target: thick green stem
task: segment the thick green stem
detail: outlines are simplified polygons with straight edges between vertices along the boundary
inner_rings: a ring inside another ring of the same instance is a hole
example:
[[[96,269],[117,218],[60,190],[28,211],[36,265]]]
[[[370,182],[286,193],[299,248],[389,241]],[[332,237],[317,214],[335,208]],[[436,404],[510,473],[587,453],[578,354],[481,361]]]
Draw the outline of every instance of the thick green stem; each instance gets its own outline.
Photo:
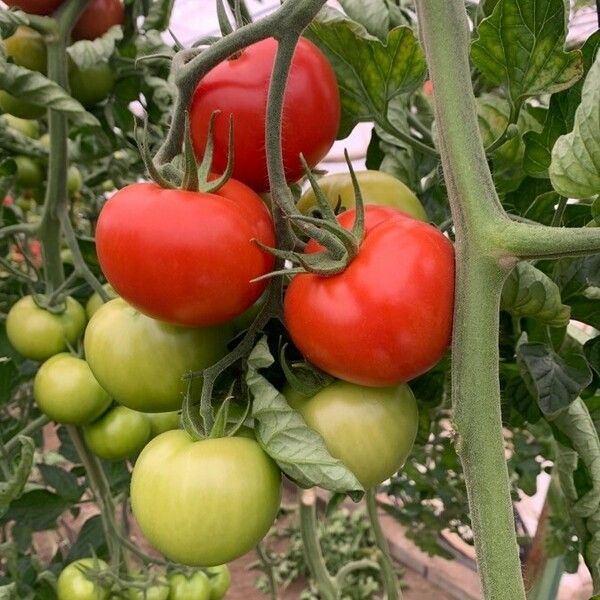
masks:
[[[381,527],[378,515],[378,510],[375,489],[368,489],[366,497],[367,510],[372,530],[374,534],[376,543],[381,553],[379,559],[385,591],[388,600],[402,600],[402,594],[390,555],[389,545]]]

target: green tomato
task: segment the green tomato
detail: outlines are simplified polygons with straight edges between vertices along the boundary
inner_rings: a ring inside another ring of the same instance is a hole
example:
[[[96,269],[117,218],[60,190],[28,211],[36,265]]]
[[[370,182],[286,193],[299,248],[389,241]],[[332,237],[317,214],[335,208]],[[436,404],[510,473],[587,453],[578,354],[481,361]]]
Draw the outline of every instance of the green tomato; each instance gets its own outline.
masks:
[[[55,314],[37,306],[31,296],[25,296],[12,306],[7,316],[6,327],[8,338],[15,349],[23,356],[32,360],[42,361],[52,356],[68,349],[68,345],[75,346],[85,327],[86,319],[84,309],[77,301],[70,297],[66,298],[66,307],[63,313]]]
[[[170,588],[168,584],[164,583],[157,583],[144,590],[131,588],[127,591],[126,599],[130,600],[166,600],[169,598]]]
[[[69,195],[72,195],[80,191],[82,186],[83,182],[82,176],[79,170],[76,166],[72,165],[73,166],[69,166],[67,174],[67,187]]]
[[[4,112],[23,119],[36,119],[42,117],[46,112],[46,107],[36,105],[26,101],[22,98],[13,96],[4,90],[0,90],[0,109]]]
[[[147,442],[150,436],[150,423],[144,414],[122,406],[115,406],[97,420],[84,428],[84,437],[87,445],[92,452],[101,458],[111,461],[117,461],[129,458],[137,454]]]
[[[46,73],[47,57],[46,45],[41,34],[33,29],[26,26],[18,26],[13,35],[4,40],[4,47],[7,55],[13,59],[14,63],[30,70]]]
[[[88,569],[104,571],[110,569],[106,562],[99,559],[85,558],[87,559],[81,559],[70,564],[61,572],[58,578],[56,591],[58,600],[108,600],[110,596],[110,590],[101,588],[95,583],[86,577],[85,570]]]
[[[340,381],[333,383],[308,399],[288,388],[284,392],[289,404],[301,414],[307,424],[322,436],[331,455],[341,460],[355,475],[365,489],[376,486],[390,477],[402,467],[412,448],[416,436],[418,424],[418,411],[416,401],[409,386],[405,384],[383,388],[367,387]]]
[[[210,581],[211,589],[210,600],[221,600],[225,595],[231,584],[231,575],[227,565],[225,564],[213,567],[209,567],[207,571],[211,574]]]
[[[25,156],[15,156],[14,159],[17,165],[17,170],[16,181],[19,186],[27,188],[38,187],[44,180],[44,174],[42,169],[38,163],[32,158]]]
[[[401,210],[417,219],[427,222],[428,218],[424,208],[415,194],[402,182],[391,175],[381,171],[368,170],[356,173],[364,204],[374,204],[388,206]],[[355,196],[351,177],[349,173],[337,173],[324,176],[317,181],[332,208],[336,207],[341,200],[340,212],[355,207]],[[318,209],[318,204],[313,189],[309,188],[301,197],[297,205],[299,211],[304,214],[308,214]]]
[[[86,361],[66,353],[60,353],[47,360],[38,371],[34,380],[34,397],[41,410],[50,418],[60,423],[67,424],[82,425],[90,423],[99,417],[111,405],[111,399],[107,392],[103,390],[94,377]]]
[[[222,327],[200,328],[186,328],[164,323],[147,317],[129,305],[120,297],[105,304],[94,314],[87,328],[84,342],[86,357],[92,371],[99,382],[118,402],[130,408],[144,412],[166,412],[180,409],[187,384],[182,378],[185,373],[203,369],[213,364],[227,353],[228,329]]]
[[[3,115],[3,119],[9,127],[30,138],[35,139],[40,138],[38,121],[19,118],[7,113],[6,115]]]
[[[177,411],[169,411],[171,412],[155,413],[145,413],[150,422],[151,428],[151,437],[153,438],[167,431],[179,429],[180,423],[180,413]]]
[[[230,561],[248,552],[265,536],[277,515],[281,496],[281,475],[277,466],[256,441],[245,437],[215,438],[195,441],[183,430],[165,432],[153,439],[142,451],[133,469],[131,484],[131,500],[133,513],[141,530],[151,544],[171,560],[191,566],[216,566]]]
[[[95,313],[104,303],[102,299],[98,293],[94,292],[89,298],[86,303],[85,308],[88,319],[91,319]],[[110,300],[119,297],[110,284],[106,283],[102,287],[106,292]]]
[[[114,76],[110,66],[106,63],[99,63],[87,69],[79,69],[75,64],[71,63],[70,67],[69,78],[70,87],[72,96],[81,103],[84,107],[90,107],[103,101],[108,97],[114,86]]]
[[[174,574],[169,577],[170,593],[169,600],[212,600],[211,591],[211,585],[208,577],[203,571],[196,571],[190,578],[181,573]]]

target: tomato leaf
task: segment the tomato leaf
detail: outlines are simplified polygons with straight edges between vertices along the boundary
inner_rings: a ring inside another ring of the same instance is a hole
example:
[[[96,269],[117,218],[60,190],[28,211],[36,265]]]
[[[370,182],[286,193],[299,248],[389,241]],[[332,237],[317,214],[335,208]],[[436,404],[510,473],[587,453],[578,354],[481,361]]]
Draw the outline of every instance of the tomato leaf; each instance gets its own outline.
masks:
[[[76,540],[70,548],[65,562],[70,563],[76,560],[89,557],[92,553],[98,558],[104,560],[108,560],[108,550],[102,523],[102,519],[100,515],[94,515],[87,520],[83,525]]]
[[[144,21],[144,28],[147,30],[153,30],[164,31],[168,28],[172,11],[174,6],[175,0],[154,0],[151,5],[146,18]]]
[[[40,73],[30,71],[27,69],[8,62],[0,55],[0,88],[17,97],[26,97],[28,102],[37,106],[47,107],[65,113],[75,124],[98,126],[99,124],[96,118],[85,110],[83,106],[76,100],[69,96],[61,86],[45,77]]]
[[[252,416],[257,420],[257,439],[266,452],[274,459],[282,470],[302,487],[318,486],[334,492],[347,493],[355,500],[360,498],[364,491],[361,485],[351,471],[339,460],[332,457],[320,435],[308,427],[300,415],[289,406],[284,396],[276,390],[272,384],[259,373],[259,369],[267,368],[274,363],[274,358],[270,353],[264,337],[257,344],[248,359],[248,370],[246,376],[246,382],[253,398]]]
[[[384,41],[390,28],[390,17],[385,0],[340,0],[340,4],[345,12],[350,18],[364,26],[368,33]]]
[[[7,126],[6,122],[2,122],[2,127],[0,127],[0,147],[13,155],[24,155],[35,158],[48,158],[48,150],[36,141]]]
[[[16,469],[9,473],[6,481],[0,482],[0,517],[3,517],[9,510],[11,503],[20,496],[32,470],[35,444],[31,438],[24,436],[20,436],[19,441],[21,445],[21,451]]]
[[[501,309],[505,310],[515,317],[531,317],[553,327],[559,327],[566,326],[570,319],[570,308],[562,303],[558,285],[542,272],[531,264],[526,262],[521,262],[513,269],[504,285],[501,300]]]
[[[490,82],[505,87],[513,107],[518,108],[526,98],[536,95],[555,92],[568,88],[582,76],[582,57],[579,51],[564,52],[566,33],[566,3],[562,0],[500,0],[489,17],[482,20],[477,29],[477,36],[471,47],[471,59]]]
[[[553,148],[549,174],[553,187],[563,196],[575,198],[586,198],[600,193],[600,54],[590,69],[583,86],[581,105],[576,110],[573,131],[558,138]]]
[[[412,30],[405,26],[397,27],[390,31],[384,43],[369,33],[364,27],[332,8],[324,7],[304,34],[322,50],[334,68],[340,89],[342,106],[342,119],[338,135],[339,139],[346,137],[358,122],[386,120],[389,102],[398,95],[413,91],[422,83],[426,70],[425,57]]]
[[[12,503],[8,511],[4,517],[4,521],[15,520],[20,526],[28,527],[33,531],[42,531],[56,527],[56,521],[59,516],[71,506],[71,502],[47,490],[41,489],[35,489],[24,494]]]
[[[44,481],[47,485],[55,490],[57,494],[73,503],[79,501],[85,489],[78,485],[77,477],[74,473],[56,465],[42,464],[36,465]]]
[[[81,40],[76,42],[67,48],[67,53],[79,69],[86,69],[94,66],[101,62],[106,62],[114,53],[118,42],[123,39],[123,31],[120,25],[115,25],[101,36],[93,40]]]

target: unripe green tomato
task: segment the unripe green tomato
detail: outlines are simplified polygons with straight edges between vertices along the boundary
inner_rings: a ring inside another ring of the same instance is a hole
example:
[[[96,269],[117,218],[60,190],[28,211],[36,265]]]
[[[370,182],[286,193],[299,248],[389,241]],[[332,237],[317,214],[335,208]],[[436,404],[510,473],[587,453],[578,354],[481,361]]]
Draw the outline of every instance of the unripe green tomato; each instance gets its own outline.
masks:
[[[208,576],[203,571],[198,571],[188,578],[182,573],[173,574],[169,578],[170,591],[169,600],[212,600],[211,593],[212,591]]]
[[[110,596],[110,590],[101,588],[95,583],[86,577],[85,570],[88,569],[104,571],[109,569],[108,565],[105,561],[98,559],[87,558],[78,560],[68,565],[60,574],[58,578],[56,591],[58,600],[108,600]]]
[[[111,405],[111,399],[107,392],[103,390],[94,377],[85,360],[78,358],[67,353],[60,353],[47,360],[39,369],[34,380],[34,397],[42,412],[59,423],[67,424],[82,425],[90,423],[99,417]]]
[[[36,119],[42,117],[46,112],[46,107],[36,105],[26,101],[22,98],[13,96],[4,90],[0,90],[0,109],[5,113],[24,119]]]
[[[231,575],[228,566],[226,564],[213,567],[209,567],[207,570],[211,576],[209,577],[211,588],[210,600],[221,600],[225,595],[231,584]]]
[[[169,585],[166,583],[157,583],[144,590],[134,588],[130,588],[127,592],[126,598],[129,600],[165,600],[170,599],[169,593],[170,591]]]
[[[98,293],[94,292],[87,301],[85,306],[86,312],[88,319],[90,319],[104,303],[102,299]],[[118,297],[118,296],[110,284],[106,283],[101,287],[105,290],[109,297],[109,299],[113,299]]]
[[[177,411],[169,411],[171,412],[155,413],[145,413],[150,422],[151,430],[151,438],[153,438],[160,434],[170,430],[179,429],[180,423],[180,413]]]
[[[102,182],[102,188],[103,192],[108,192],[112,191],[116,189],[116,187],[113,181],[109,179]]]
[[[415,194],[401,181],[391,175],[381,171],[368,170],[355,173],[359,186],[364,204],[372,204],[388,206],[401,210],[417,219],[427,222],[428,218],[424,208]],[[349,173],[335,173],[322,177],[317,181],[328,202],[334,210],[340,200],[341,204],[339,212],[355,207],[355,196],[351,177]],[[313,189],[309,188],[302,196],[297,204],[298,210],[305,215],[319,208]]]
[[[354,474],[365,489],[372,488],[389,478],[402,467],[412,448],[416,436],[418,424],[418,411],[416,401],[409,386],[405,384],[383,388],[367,387],[337,380],[310,398],[305,398],[291,388],[286,388],[283,392],[290,405],[299,412],[308,426],[320,434],[332,456],[341,460]]]
[[[43,38],[40,33],[29,27],[25,26],[18,26],[14,34],[3,41],[7,55],[13,59],[14,63],[33,71],[37,71],[41,73],[46,73],[47,57],[46,45]]]
[[[70,249],[66,248],[61,250],[60,255],[61,257],[61,261],[65,264],[75,265],[74,264],[74,262],[72,253]]]
[[[38,122],[34,120],[24,119],[6,113],[2,118],[9,127],[32,139],[40,138]]]
[[[70,87],[72,96],[81,103],[84,107],[90,107],[103,101],[108,97],[114,86],[114,76],[111,67],[106,63],[99,63],[87,69],[79,69],[75,64],[71,63],[70,67],[69,78]]]
[[[93,423],[84,427],[84,437],[87,445],[92,452],[101,458],[111,461],[123,460],[134,456],[144,447],[150,437],[150,423],[145,414],[130,409],[124,406],[115,406]]]
[[[7,336],[14,348],[23,356],[32,360],[43,361],[58,353],[68,349],[68,345],[75,346],[85,327],[86,319],[84,309],[77,301],[70,297],[66,297],[66,307],[64,312],[60,314],[55,314],[37,306],[31,296],[25,296],[12,306],[7,316],[6,325]]]
[[[83,180],[80,172],[78,168],[73,165],[69,166],[67,174],[67,187],[69,195],[72,195],[80,191],[82,186]]]
[[[44,180],[44,174],[42,169],[38,163],[32,158],[25,156],[15,156],[14,159],[17,165],[17,171],[16,180],[17,184],[23,187],[28,188],[39,186]]]

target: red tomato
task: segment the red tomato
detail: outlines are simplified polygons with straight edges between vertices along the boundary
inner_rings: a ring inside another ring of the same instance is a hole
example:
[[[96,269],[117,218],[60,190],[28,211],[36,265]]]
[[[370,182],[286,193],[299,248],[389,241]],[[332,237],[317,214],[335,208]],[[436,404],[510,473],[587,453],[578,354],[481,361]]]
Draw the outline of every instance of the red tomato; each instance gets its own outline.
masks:
[[[72,36],[74,40],[92,40],[102,36],[111,26],[124,24],[124,10],[121,0],[91,0],[75,25],[72,31]]]
[[[269,246],[275,244],[275,235],[268,210],[258,195],[240,182],[230,179],[216,194],[200,193],[162,188],[152,183],[133,184],[123,189],[108,200],[101,212],[96,231],[97,250],[101,266],[108,280],[118,294],[148,316],[172,323],[191,326],[208,326],[232,319],[253,304],[266,287],[266,281],[251,283],[252,279],[271,271],[274,261],[273,256],[259,249],[252,240],[256,239]]]
[[[44,15],[50,15],[64,0],[4,0],[5,4],[12,7],[17,7],[29,14]]]
[[[218,65],[203,78],[196,89],[190,112],[192,136],[197,155],[202,156],[205,147],[209,119],[214,110],[222,111],[215,120],[214,134],[215,148],[213,170],[222,173],[226,166],[230,115],[234,116],[234,165],[233,176],[259,193],[269,188],[266,164],[265,137],[266,104],[269,83],[278,43],[273,39],[267,39],[250,46],[237,58],[232,58]],[[340,99],[334,72],[320,50],[308,40],[301,38],[295,52],[286,88],[283,113],[282,149],[287,181],[292,182],[301,178],[304,172],[299,160],[299,156],[302,152],[309,166],[314,167],[327,153],[335,140],[340,120]]]
[[[428,96],[432,97],[433,95],[433,84],[431,80],[426,80],[423,85],[423,92]]]
[[[28,245],[29,247],[29,254],[32,264],[37,268],[41,268],[43,262],[41,244],[38,240],[31,240]],[[25,263],[25,258],[17,245],[11,245],[11,258],[15,263],[20,264]]]
[[[3,206],[10,206],[14,205],[14,199],[10,196],[8,195],[4,197],[3,202],[2,201]]]
[[[342,273],[329,277],[307,274],[296,275],[288,288],[284,304],[286,326],[295,344],[312,363],[334,376],[353,383],[371,386],[386,386],[409,380],[428,370],[442,357],[450,342],[452,326],[454,290],[454,253],[452,243],[433,227],[389,207],[366,206],[366,232],[358,254]],[[350,230],[356,212],[352,209],[341,214],[338,221]],[[314,242],[306,248],[309,253],[319,249]]]

